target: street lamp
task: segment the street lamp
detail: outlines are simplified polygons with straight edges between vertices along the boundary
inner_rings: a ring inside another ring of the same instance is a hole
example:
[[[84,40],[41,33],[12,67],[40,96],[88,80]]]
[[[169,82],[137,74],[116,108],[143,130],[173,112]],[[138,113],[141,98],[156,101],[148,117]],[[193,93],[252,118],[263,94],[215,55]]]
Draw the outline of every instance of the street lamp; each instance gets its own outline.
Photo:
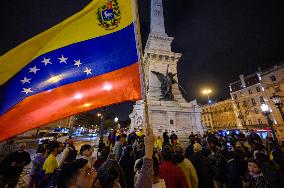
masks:
[[[104,117],[103,113],[97,113],[97,116],[100,117],[100,138],[99,143],[103,143],[103,137],[104,123]]]
[[[212,90],[207,88],[205,89],[201,92],[205,95],[207,95],[208,103],[209,105],[210,101],[209,94],[212,93]]]
[[[274,139],[276,142],[277,144],[278,142],[278,140],[276,136],[275,130],[273,124],[273,123],[269,117],[269,116],[271,112],[269,106],[266,104],[262,104],[261,107],[261,109],[263,113],[263,115],[265,115],[267,119],[268,124],[270,127],[272,131],[272,136],[273,134]]]
[[[115,117],[114,120],[116,122],[118,122],[118,117]]]
[[[274,92],[273,95],[271,98],[271,99],[276,107],[277,107],[281,115],[282,119],[283,123],[284,121],[284,114],[282,110],[283,104],[281,97],[282,96],[276,95]]]

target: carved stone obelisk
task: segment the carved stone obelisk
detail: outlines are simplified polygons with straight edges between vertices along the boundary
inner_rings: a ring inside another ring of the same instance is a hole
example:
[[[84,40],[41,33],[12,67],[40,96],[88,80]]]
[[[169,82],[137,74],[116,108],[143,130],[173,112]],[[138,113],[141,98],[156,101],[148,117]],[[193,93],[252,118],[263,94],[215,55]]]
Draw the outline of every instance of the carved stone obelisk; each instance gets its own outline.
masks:
[[[145,69],[145,76],[147,91],[147,101],[149,113],[149,121],[153,129],[155,134],[161,134],[165,129],[170,130],[174,130],[179,135],[186,135],[191,132],[202,132],[203,130],[201,123],[201,109],[195,100],[190,102],[186,102],[179,89],[177,74],[177,64],[182,54],[178,53],[172,52],[171,45],[173,38],[168,36],[165,31],[164,21],[162,0],[151,0],[151,27],[144,53],[143,61]],[[144,100],[139,100],[134,106],[133,111],[130,115],[132,128],[139,128],[143,126],[144,116]],[[176,82],[172,82],[170,90],[173,96],[172,96],[171,100],[165,99],[163,88],[165,88],[165,84],[160,77],[156,75],[165,76],[169,74],[174,75],[173,79]]]

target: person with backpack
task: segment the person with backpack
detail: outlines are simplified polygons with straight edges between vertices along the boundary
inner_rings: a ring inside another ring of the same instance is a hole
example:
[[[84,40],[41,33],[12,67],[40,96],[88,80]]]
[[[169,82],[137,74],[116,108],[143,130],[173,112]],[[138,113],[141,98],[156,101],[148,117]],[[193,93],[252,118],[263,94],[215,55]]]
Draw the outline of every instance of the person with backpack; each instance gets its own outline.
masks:
[[[59,167],[62,168],[67,165],[72,163],[75,159],[76,160],[77,155],[77,151],[74,146],[73,141],[73,140],[69,139],[71,140],[67,140],[66,148],[63,151],[63,153],[60,161],[59,162]]]

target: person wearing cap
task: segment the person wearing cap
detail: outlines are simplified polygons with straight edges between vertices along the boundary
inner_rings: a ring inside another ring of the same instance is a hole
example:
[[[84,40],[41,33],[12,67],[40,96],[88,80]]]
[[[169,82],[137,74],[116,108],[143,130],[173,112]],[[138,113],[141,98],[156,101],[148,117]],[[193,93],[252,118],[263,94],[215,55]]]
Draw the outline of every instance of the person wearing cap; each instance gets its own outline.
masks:
[[[214,172],[212,167],[208,158],[202,155],[201,150],[202,152],[202,147],[199,143],[195,143],[193,146],[193,148],[194,152],[190,158],[190,160],[194,166],[196,170],[198,179],[198,187],[201,188],[213,188],[213,178]]]

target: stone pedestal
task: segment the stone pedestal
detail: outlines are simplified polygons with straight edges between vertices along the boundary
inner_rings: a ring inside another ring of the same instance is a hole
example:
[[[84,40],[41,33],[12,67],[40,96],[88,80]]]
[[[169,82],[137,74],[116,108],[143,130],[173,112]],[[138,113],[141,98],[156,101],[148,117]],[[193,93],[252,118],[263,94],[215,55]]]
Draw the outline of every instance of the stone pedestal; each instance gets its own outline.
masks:
[[[170,101],[165,101],[161,100],[162,96],[161,88],[161,84],[156,75],[151,72],[152,71],[158,72],[164,75],[168,72],[175,74],[177,73],[177,64],[182,54],[178,53],[172,52],[171,45],[173,38],[168,36],[165,32],[164,23],[162,0],[151,0],[151,31],[149,35],[145,49],[143,60],[146,84],[147,92],[146,91],[149,116],[149,121],[155,133],[160,134],[166,129],[176,131],[176,135],[188,135],[192,132],[198,132],[202,133],[204,131],[201,125],[201,108],[196,101],[187,102],[180,93],[177,75],[174,77],[177,83],[172,85],[172,93],[174,96],[174,100]],[[137,101],[133,108],[133,112],[130,114],[131,122],[131,128],[140,128],[143,126],[144,118],[144,107],[145,103],[143,100]]]

